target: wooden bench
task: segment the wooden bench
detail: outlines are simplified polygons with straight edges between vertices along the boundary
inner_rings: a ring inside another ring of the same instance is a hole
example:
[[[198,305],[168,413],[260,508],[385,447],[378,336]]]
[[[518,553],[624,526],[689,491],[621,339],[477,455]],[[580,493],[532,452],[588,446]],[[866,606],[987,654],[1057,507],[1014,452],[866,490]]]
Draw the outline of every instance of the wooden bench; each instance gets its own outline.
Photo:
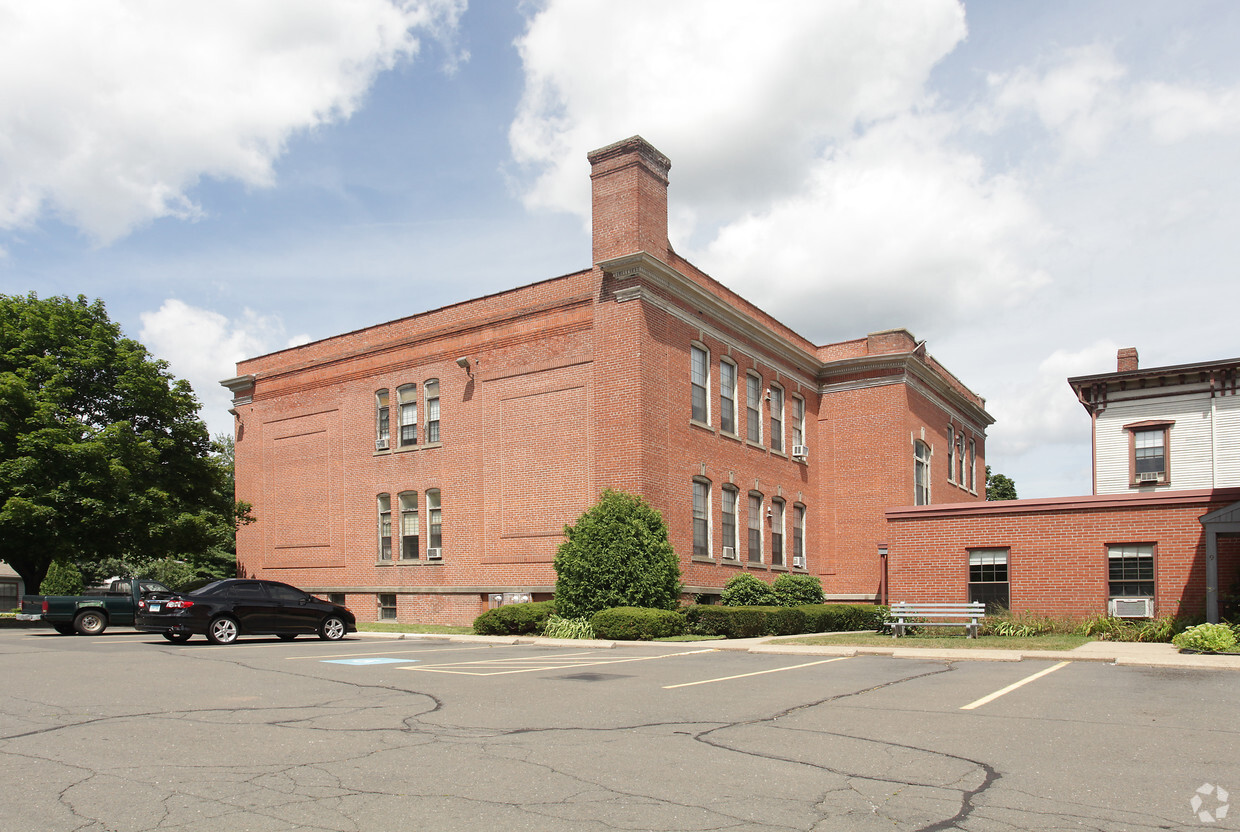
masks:
[[[981,602],[895,602],[890,605],[893,638],[905,635],[905,627],[938,626],[965,626],[970,638],[976,638],[981,621],[985,615],[985,605]]]

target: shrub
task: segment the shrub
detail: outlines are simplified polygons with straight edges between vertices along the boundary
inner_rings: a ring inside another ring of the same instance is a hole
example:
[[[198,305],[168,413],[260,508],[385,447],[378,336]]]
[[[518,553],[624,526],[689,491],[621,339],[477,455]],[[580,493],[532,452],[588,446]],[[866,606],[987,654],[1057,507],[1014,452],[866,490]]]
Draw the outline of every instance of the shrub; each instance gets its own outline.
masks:
[[[516,635],[542,632],[549,618],[556,610],[555,602],[550,601],[508,604],[487,611],[476,618],[473,624],[473,633],[481,635]]]
[[[1189,628],[1178,634],[1172,639],[1172,643],[1178,648],[1206,652],[1228,652],[1234,650],[1237,646],[1237,637],[1231,628],[1223,624],[1216,624],[1204,623]]]
[[[686,608],[684,612],[689,632],[696,635],[713,636],[727,636],[729,629],[729,614],[732,608],[715,605],[698,604]]]
[[[794,635],[804,633],[808,631],[807,623],[808,617],[803,609],[792,607],[779,607],[769,611],[766,617],[766,635]]]
[[[1087,619],[1080,625],[1078,632],[1083,635],[1092,636],[1104,640],[1135,642],[1170,642],[1174,636],[1188,625],[1188,621],[1168,616],[1151,620],[1132,620],[1100,615]]]
[[[823,604],[824,596],[820,580],[817,576],[805,575],[783,574],[776,578],[771,587],[776,597],[776,602],[782,606],[791,607],[813,604]]]
[[[731,578],[726,584],[722,594],[722,605],[727,606],[774,606],[779,603],[775,593],[771,586],[749,573],[740,573]]]
[[[40,586],[40,593],[44,595],[56,595],[65,596],[80,595],[85,587],[82,574],[76,565],[62,561],[52,561]]]
[[[566,617],[588,617],[601,610],[626,606],[673,610],[677,608],[681,589],[679,561],[669,541],[667,528],[661,515],[639,497],[610,489],[604,491],[598,503],[580,516],[574,525],[565,527],[565,541],[559,548],[554,561],[557,576],[555,598],[557,612]]]
[[[807,632],[833,632],[872,630],[877,628],[876,611],[881,608],[871,605],[845,604],[817,604],[800,606],[806,615]]]
[[[654,608],[618,607],[596,612],[590,619],[590,625],[598,638],[626,640],[648,640],[682,635],[685,631],[685,618],[680,611]]]
[[[1043,616],[1020,614],[1001,613],[994,615],[987,615],[979,629],[979,635],[990,635],[1014,637],[1028,637],[1057,632],[1064,633],[1073,632],[1074,625]]]
[[[549,638],[574,639],[595,639],[595,633],[588,619],[584,618],[562,618],[552,613],[548,618],[542,635]]]

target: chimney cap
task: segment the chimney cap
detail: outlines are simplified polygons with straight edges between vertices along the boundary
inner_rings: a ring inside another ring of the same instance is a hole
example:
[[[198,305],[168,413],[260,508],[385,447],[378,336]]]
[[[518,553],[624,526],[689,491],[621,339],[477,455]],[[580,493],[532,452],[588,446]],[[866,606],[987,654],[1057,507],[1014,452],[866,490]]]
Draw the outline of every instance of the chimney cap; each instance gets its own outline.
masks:
[[[616,158],[629,155],[639,155],[651,168],[659,173],[665,180],[671,165],[670,159],[639,135],[635,135],[590,152],[586,156],[592,166],[596,166],[600,163]]]

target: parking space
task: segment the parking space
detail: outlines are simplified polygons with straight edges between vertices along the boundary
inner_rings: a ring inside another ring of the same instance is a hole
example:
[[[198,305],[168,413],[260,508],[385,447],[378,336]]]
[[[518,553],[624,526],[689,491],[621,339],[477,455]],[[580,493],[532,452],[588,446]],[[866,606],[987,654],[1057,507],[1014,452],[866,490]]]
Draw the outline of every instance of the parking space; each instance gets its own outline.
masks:
[[[90,639],[0,630],[0,657],[6,681],[0,714],[0,777],[16,786],[0,793],[0,813],[9,828],[79,829],[87,832],[193,828],[371,830],[476,828],[479,823],[551,830],[1080,828],[1107,829],[1200,829],[1189,802],[1204,783],[1240,790],[1240,678],[1228,672],[1154,670],[1056,661],[978,662],[765,654],[718,650],[704,643],[617,646],[610,649],[355,637],[343,641],[248,639],[221,648],[197,640],[180,646],[123,630]]]

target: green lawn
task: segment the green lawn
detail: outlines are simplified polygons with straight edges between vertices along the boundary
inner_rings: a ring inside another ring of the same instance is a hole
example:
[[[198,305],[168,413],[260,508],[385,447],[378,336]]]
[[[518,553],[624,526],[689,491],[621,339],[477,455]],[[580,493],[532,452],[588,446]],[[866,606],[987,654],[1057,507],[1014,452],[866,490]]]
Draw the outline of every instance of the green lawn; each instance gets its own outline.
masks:
[[[771,643],[813,645],[837,645],[892,648],[896,647],[950,649],[1051,650],[1055,651],[1070,650],[1094,639],[1087,636],[1071,634],[1049,634],[1027,637],[1003,636],[981,636],[971,639],[963,635],[908,635],[898,638],[874,633],[838,634],[795,636],[775,640]]]
[[[359,631],[368,632],[412,633],[453,635],[472,634],[472,626],[456,626],[425,624],[406,624],[394,622],[359,622],[357,626]]]

